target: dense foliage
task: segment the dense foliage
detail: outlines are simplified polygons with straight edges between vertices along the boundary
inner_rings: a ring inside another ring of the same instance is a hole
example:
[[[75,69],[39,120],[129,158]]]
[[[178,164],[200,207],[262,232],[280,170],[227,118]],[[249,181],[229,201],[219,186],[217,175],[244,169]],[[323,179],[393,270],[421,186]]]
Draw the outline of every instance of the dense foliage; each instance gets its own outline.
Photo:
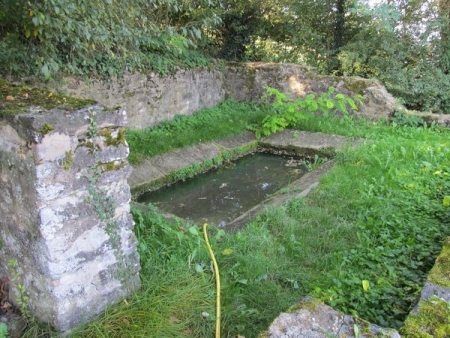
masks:
[[[38,1],[16,0],[2,0],[0,11],[0,74],[11,76],[36,76],[51,78],[61,71],[86,76],[119,74],[126,71],[151,69],[166,74],[180,67],[194,67],[208,64],[211,57],[237,61],[264,61],[297,62],[315,66],[320,72],[378,78],[385,83],[389,91],[402,100],[409,108],[444,113],[450,112],[450,2],[442,0],[378,0],[376,6],[370,6],[368,0],[329,0],[325,1],[307,0],[253,0],[249,1],[227,0],[217,2],[209,0],[93,1],[44,0]]]
[[[47,78],[60,71],[82,75],[93,74],[109,75],[137,69],[152,68],[163,73],[178,66],[190,66],[207,62],[205,58],[198,55],[192,54],[196,45],[203,37],[202,29],[216,24],[221,20],[213,13],[209,12],[210,1],[198,1],[194,3],[189,1],[177,2],[168,0],[100,1],[82,0],[78,1],[58,0],[27,1],[22,0],[3,0],[0,10],[0,72],[5,74],[34,75],[39,74]]]
[[[281,1],[263,0],[258,13],[260,21],[252,14],[248,29],[239,24],[239,32],[248,34],[245,39],[246,43],[244,59],[252,60],[302,62],[316,67],[322,72],[381,79],[393,94],[403,100],[409,108],[444,113],[450,112],[450,82],[449,71],[450,49],[449,39],[450,25],[450,5],[448,1],[426,0],[413,0],[377,1],[378,5],[372,8],[364,1],[337,0],[331,1]],[[245,16],[245,11],[236,6],[235,12]]]

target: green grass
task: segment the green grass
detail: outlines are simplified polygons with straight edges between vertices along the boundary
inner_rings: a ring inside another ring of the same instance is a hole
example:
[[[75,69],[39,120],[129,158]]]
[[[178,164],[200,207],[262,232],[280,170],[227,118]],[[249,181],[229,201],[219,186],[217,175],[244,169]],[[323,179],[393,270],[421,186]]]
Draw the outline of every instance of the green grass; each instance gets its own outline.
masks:
[[[133,164],[140,163],[144,158],[153,156],[201,142],[205,142],[225,138],[231,136],[242,134],[249,125],[261,120],[267,113],[266,107],[249,103],[240,103],[232,101],[226,101],[215,107],[203,109],[190,117],[178,115],[175,119],[161,123],[157,127],[145,130],[129,130],[126,138],[130,148],[129,162]]]
[[[279,208],[270,208],[239,232],[229,233],[210,227],[210,239],[218,260],[222,279],[222,337],[235,337],[239,334],[248,338],[255,337],[268,326],[273,319],[305,295],[312,295],[320,298],[338,309],[384,326],[400,327],[419,293],[428,272],[441,249],[444,236],[450,234],[450,210],[443,198],[450,195],[450,131],[437,128],[414,128],[389,124],[314,116],[300,121],[296,128],[366,138],[367,142],[355,150],[346,149],[337,155],[337,164],[321,182],[320,186],[304,199],[294,198]],[[212,337],[214,330],[215,287],[210,261],[199,226],[191,226],[182,221],[169,222],[153,208],[133,210],[142,264],[141,277],[144,287],[125,301],[107,310],[100,319],[74,332],[73,337]],[[368,281],[369,289],[363,289],[362,281]]]

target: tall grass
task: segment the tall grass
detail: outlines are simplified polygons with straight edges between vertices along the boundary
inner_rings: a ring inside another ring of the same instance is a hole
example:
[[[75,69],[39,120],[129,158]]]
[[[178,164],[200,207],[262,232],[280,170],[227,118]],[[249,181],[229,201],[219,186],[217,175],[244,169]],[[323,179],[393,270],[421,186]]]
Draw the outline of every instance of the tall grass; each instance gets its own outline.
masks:
[[[443,201],[450,193],[450,131],[436,128],[414,128],[389,124],[316,116],[299,122],[296,128],[363,138],[368,140],[356,149],[346,149],[338,154],[336,165],[307,198],[295,198],[280,207],[270,208],[240,231],[231,234],[211,226],[210,239],[218,260],[222,279],[222,337],[256,337],[276,316],[305,295],[315,295],[340,310],[358,315],[377,324],[398,328],[410,310],[441,247],[444,236],[450,234],[450,209]],[[198,225],[190,225],[181,220],[168,222],[153,206],[133,209],[141,259],[143,288],[125,301],[108,309],[100,319],[72,333],[74,337],[212,337],[214,330],[214,283],[210,260]]]
[[[265,106],[249,103],[240,103],[228,100],[215,107],[206,108],[189,117],[180,115],[171,120],[163,122],[154,128],[150,128],[145,130],[129,130],[127,134],[127,141],[130,147],[129,161],[133,164],[138,164],[146,157],[153,156],[167,152],[177,148],[185,147],[200,142],[206,142],[241,134],[245,131],[248,126],[262,119],[267,113],[267,109]]]

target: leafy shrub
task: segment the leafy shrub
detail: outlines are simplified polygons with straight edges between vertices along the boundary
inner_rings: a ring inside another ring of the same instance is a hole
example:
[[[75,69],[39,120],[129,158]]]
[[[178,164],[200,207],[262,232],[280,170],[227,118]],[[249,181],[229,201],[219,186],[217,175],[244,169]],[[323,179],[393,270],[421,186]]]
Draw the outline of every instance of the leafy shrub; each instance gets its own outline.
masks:
[[[256,137],[259,138],[263,135],[268,136],[275,132],[283,130],[288,127],[294,127],[300,120],[308,118],[312,113],[319,112],[326,116],[333,112],[339,112],[346,115],[349,113],[347,106],[354,110],[358,109],[355,101],[351,98],[346,97],[340,93],[334,95],[335,87],[330,87],[327,92],[318,97],[314,94],[309,94],[302,98],[298,98],[294,99],[279,91],[277,89],[265,86],[266,93],[262,98],[267,101],[272,109],[270,114],[264,117],[264,119],[259,123],[250,127],[251,130],[255,131]],[[360,103],[360,97],[356,95],[355,99]]]
[[[3,323],[0,323],[0,338],[4,338],[8,337],[8,327],[5,323],[1,322]]]
[[[426,123],[418,116],[404,113],[396,111],[395,111],[390,121],[396,125],[400,126],[419,127],[424,125]]]
[[[147,58],[148,55],[161,54],[179,64],[186,65],[196,61],[195,57],[185,64],[184,57],[203,37],[201,29],[219,23],[218,16],[207,14],[208,2],[199,2],[195,8],[189,3],[181,3],[162,0],[149,2],[141,0],[131,2],[123,1],[115,1],[83,0],[76,2],[65,0],[45,0],[36,2],[6,1],[12,6],[4,6],[0,11],[0,17],[10,18],[0,25],[1,31],[0,40],[7,49],[3,58],[7,63],[4,67],[8,67],[13,75],[21,75],[25,73],[20,67],[23,58],[16,60],[13,56],[18,55],[10,41],[12,37],[20,50],[32,45],[29,65],[32,69],[30,73],[39,74],[46,78],[51,77],[60,70],[76,74],[90,74],[109,75],[137,69],[152,68],[152,58]],[[168,71],[163,65],[155,70]]]
[[[373,20],[371,24],[361,27],[360,31],[340,50],[338,57],[340,64],[340,72],[347,76],[359,76],[367,78],[379,78],[391,94],[402,99],[407,107],[414,110],[429,111],[436,113],[450,113],[450,74],[445,74],[442,69],[437,55],[433,49],[432,37],[420,36],[424,41],[430,39],[429,43],[420,44],[415,41],[418,37],[402,36],[393,28],[397,25],[395,19],[399,14],[396,10],[385,7],[383,11],[378,11],[377,15],[381,20]]]

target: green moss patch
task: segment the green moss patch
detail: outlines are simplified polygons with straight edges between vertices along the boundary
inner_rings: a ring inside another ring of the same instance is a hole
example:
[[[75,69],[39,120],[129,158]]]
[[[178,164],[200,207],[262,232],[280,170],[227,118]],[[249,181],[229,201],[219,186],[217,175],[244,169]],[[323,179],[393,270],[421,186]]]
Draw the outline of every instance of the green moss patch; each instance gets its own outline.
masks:
[[[354,78],[343,78],[344,82],[344,87],[350,91],[357,94],[362,95],[364,94],[364,92],[368,86],[368,84],[367,80],[360,79]]]
[[[431,283],[441,286],[450,287],[450,237],[447,237],[440,255],[437,258],[435,264],[429,274],[428,279]]]
[[[51,125],[47,123],[44,123],[43,127],[39,130],[38,131],[41,135],[45,135],[52,131],[53,129],[54,131],[54,127]]]
[[[70,170],[73,164],[73,155],[71,151],[67,151],[66,150],[64,160],[63,158],[62,163],[63,169],[67,171]]]
[[[416,337],[420,338],[431,337],[439,338],[450,337],[450,303],[447,302],[437,297],[433,297],[425,301],[421,301],[419,305],[419,313],[409,315],[401,332],[406,337]]]
[[[27,113],[29,106],[39,106],[46,109],[61,108],[59,109],[74,110],[79,109],[96,103],[96,101],[86,99],[82,99],[61,95],[45,89],[39,88],[34,88],[23,85],[14,85],[4,80],[0,80],[0,116],[17,114],[20,113]]]
[[[297,303],[291,307],[287,310],[287,313],[293,313],[301,309],[303,309],[307,310],[311,312],[314,312],[319,305],[324,303],[321,301],[323,300],[312,298],[308,299],[305,299]]]
[[[108,146],[117,146],[121,144],[125,144],[126,129],[124,128],[119,128],[119,129],[116,136],[114,138],[111,128],[105,128],[99,133],[100,135],[101,136],[105,138],[105,145]]]
[[[125,164],[123,161],[112,161],[104,163],[98,161],[97,166],[101,168],[103,172],[117,171],[123,168]]]

